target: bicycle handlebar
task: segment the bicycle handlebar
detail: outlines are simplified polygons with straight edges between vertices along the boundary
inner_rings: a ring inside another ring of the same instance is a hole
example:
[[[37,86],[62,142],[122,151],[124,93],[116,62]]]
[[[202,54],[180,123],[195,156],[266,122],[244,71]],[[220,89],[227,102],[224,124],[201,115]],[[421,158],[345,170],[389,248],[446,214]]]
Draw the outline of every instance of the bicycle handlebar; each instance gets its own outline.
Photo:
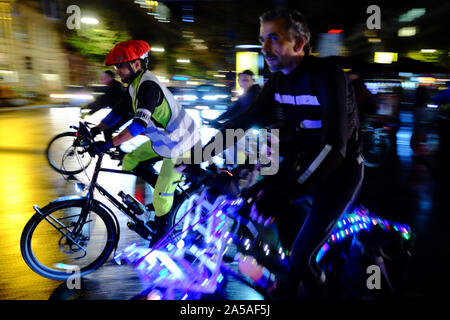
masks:
[[[97,147],[95,144],[94,138],[88,128],[88,124],[80,121],[79,123],[79,127],[77,129],[77,138],[88,144],[88,151],[91,155],[92,156],[97,155],[101,155],[102,153]],[[72,127],[76,128],[75,126]]]

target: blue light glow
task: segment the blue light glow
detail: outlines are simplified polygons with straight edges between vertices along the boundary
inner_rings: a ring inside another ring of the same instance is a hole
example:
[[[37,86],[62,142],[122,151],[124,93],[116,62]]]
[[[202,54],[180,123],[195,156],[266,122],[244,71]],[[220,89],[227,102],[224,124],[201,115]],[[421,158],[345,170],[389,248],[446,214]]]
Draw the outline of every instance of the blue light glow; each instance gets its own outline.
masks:
[[[187,77],[177,76],[173,76],[172,79],[175,80],[183,81],[187,81],[190,79]]]
[[[162,278],[166,277],[166,274],[167,276],[169,270],[166,268],[162,270],[161,270],[159,274]]]
[[[325,243],[322,247],[318,253],[316,257],[316,262],[318,262],[322,259],[325,254],[329,249],[329,247],[328,243]]]
[[[226,221],[222,221],[216,228],[215,230],[216,232],[222,228],[224,226],[225,222]]]

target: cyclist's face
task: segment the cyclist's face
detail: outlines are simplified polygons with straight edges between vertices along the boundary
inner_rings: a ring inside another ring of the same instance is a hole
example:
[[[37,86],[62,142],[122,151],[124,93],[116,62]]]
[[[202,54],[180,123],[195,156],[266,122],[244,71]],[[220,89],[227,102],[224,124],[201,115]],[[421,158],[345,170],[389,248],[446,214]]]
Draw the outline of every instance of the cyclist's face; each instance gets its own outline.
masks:
[[[129,64],[134,72],[137,72],[139,69],[140,71],[141,63],[139,60],[137,60],[133,62],[116,64],[115,66],[116,72],[124,83],[129,83],[132,76],[132,74],[130,70],[129,69],[127,64]]]
[[[111,76],[106,74],[102,74],[101,77],[102,84],[109,86],[113,81],[113,77],[112,79]]]
[[[240,75],[239,76],[238,81],[241,88],[246,92],[254,83],[253,77],[247,74],[242,74]]]
[[[284,73],[288,73],[293,70],[304,55],[303,49],[304,43],[304,39],[299,40],[291,39],[289,32],[286,29],[284,19],[279,19],[262,23],[260,27],[260,34],[259,39],[262,45],[262,52],[269,67],[272,72],[279,71],[283,71]]]

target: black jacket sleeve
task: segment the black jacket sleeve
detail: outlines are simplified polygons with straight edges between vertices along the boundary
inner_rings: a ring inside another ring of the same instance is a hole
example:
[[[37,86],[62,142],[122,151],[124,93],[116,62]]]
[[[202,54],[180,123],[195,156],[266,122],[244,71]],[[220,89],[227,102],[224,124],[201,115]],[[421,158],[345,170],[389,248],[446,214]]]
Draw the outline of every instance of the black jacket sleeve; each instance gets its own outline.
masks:
[[[203,155],[211,156],[207,158],[203,158],[204,162],[211,160],[211,158],[219,154],[228,148],[234,145],[234,141],[228,141],[225,138],[227,129],[235,129],[233,130],[241,129],[245,131],[252,127],[256,127],[263,128],[269,125],[271,121],[270,107],[275,103],[272,82],[270,79],[265,85],[258,96],[253,101],[240,115],[226,122],[221,128],[214,138],[203,147],[202,151]],[[205,153],[205,150],[209,150],[214,146],[211,153]]]
[[[228,110],[219,116],[216,120],[217,121],[227,120],[231,118],[237,114],[242,109],[241,102],[240,100],[237,100]]]
[[[216,121],[228,120],[239,116],[241,112],[243,112],[256,98],[260,92],[261,90],[259,86],[260,85],[253,85],[244,96],[242,96],[231,106],[229,110],[228,110],[216,119]]]
[[[122,95],[125,90],[122,86],[118,81],[114,80],[111,86],[109,86],[105,93],[97,98],[96,100],[88,105],[88,108],[90,108],[89,115],[93,114],[99,110],[106,107],[110,107],[112,109],[119,104]]]
[[[132,99],[127,89],[125,92],[123,92],[119,102],[112,110],[115,114],[123,118],[124,119],[130,120],[133,116],[134,114],[132,104]]]
[[[151,117],[156,107],[160,105],[163,101],[164,95],[161,89],[158,84],[153,81],[148,80],[143,82],[139,87],[137,95],[137,101],[136,112],[134,118],[136,122],[145,127],[147,127],[148,122],[151,121]]]

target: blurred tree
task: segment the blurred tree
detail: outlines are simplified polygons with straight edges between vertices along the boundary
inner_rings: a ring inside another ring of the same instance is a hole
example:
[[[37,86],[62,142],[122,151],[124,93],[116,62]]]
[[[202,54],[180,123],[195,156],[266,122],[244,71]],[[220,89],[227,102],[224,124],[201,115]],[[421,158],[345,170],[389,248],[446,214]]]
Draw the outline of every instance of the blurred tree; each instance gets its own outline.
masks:
[[[64,35],[64,41],[70,51],[84,56],[88,60],[95,63],[103,63],[106,56],[114,45],[121,41],[129,40],[131,37],[128,31],[120,22],[123,18],[117,10],[110,9],[104,5],[99,6],[99,3],[90,3],[87,1],[78,1],[77,5],[81,7],[81,13],[82,17],[94,17],[100,22],[95,25],[89,25],[82,22],[79,29],[70,30],[66,28],[65,23],[61,25],[61,30]],[[71,1],[65,1],[68,5]]]
[[[67,44],[89,60],[93,62],[97,62],[102,63],[114,44],[130,39],[130,35],[125,31],[116,31],[108,29],[90,28],[81,28],[69,33],[65,40]]]

